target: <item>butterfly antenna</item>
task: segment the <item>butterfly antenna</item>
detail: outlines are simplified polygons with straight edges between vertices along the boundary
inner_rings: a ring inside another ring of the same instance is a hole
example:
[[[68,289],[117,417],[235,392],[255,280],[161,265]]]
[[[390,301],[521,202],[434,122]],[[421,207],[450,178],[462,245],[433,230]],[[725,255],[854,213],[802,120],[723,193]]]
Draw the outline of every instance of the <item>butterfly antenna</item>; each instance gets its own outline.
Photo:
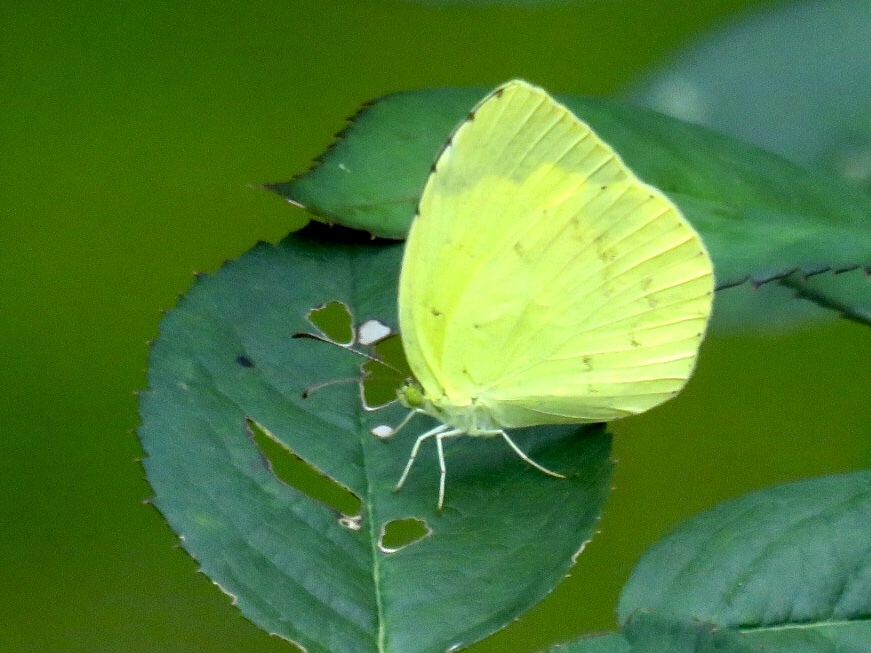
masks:
[[[535,468],[548,475],[558,478],[566,478],[566,476],[548,469],[537,463],[521,450],[508,435],[504,430],[500,430],[499,433],[519,457]]]
[[[350,344],[346,345],[316,334],[305,332],[299,332],[290,336],[295,339],[311,339],[338,347],[373,362],[383,365],[392,370],[401,376],[406,373],[379,357],[360,351],[351,346]]]
[[[328,386],[352,382],[359,382],[359,378],[355,377],[347,378],[335,379],[311,385],[304,390],[302,394],[302,398],[306,399],[314,392]]]

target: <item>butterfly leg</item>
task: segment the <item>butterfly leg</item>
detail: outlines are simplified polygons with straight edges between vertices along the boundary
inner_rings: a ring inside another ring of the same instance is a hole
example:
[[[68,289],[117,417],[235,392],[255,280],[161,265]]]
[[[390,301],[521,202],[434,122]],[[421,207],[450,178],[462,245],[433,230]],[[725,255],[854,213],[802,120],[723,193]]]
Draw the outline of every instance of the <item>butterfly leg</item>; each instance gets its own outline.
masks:
[[[454,437],[465,434],[464,430],[452,429],[436,434],[436,441],[439,464],[440,472],[439,495],[437,507],[437,512],[441,513],[443,506],[445,490],[446,476],[446,466],[442,442],[443,438]]]
[[[423,412],[417,409],[411,409],[407,414],[399,423],[397,426],[393,427],[392,432],[389,437],[391,437],[397,433],[401,429],[410,422],[413,417]]]
[[[414,444],[405,468],[393,491],[396,492],[402,487],[410,471],[415,460],[420,447],[423,441],[447,431],[451,430],[451,427],[445,424],[442,424],[419,436]]]
[[[503,429],[498,432],[519,457],[535,468],[548,475],[558,478],[566,478],[565,475],[550,470],[537,463],[527,456],[513,441]]]

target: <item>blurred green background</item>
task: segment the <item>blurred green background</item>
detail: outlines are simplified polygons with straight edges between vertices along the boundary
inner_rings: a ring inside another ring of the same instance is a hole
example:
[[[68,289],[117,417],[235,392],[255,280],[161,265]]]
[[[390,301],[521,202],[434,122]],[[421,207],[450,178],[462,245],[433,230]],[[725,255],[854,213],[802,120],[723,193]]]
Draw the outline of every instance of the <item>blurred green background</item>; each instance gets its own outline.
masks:
[[[141,452],[131,431],[138,423],[134,391],[144,385],[149,339],[156,336],[160,316],[190,284],[194,270],[212,271],[261,240],[275,241],[304,222],[305,215],[255,186],[301,173],[363,101],[394,90],[441,85],[491,86],[520,75],[555,92],[614,94],[703,32],[748,7],[772,4],[747,0],[603,0],[530,7],[365,0],[258,0],[236,4],[159,2],[4,2],[0,8],[0,342],[2,346],[0,417],[0,651],[271,651],[295,650],[247,623],[183,552],[157,512],[142,502],[150,493],[137,459]],[[473,650],[533,651],[578,634],[611,629],[617,593],[640,553],[679,520],[729,497],[775,483],[866,467],[871,457],[871,329],[829,320],[801,330],[715,335],[706,342],[697,375],[683,396],[654,412],[616,425],[616,487],[601,528],[570,577],[539,608]]]

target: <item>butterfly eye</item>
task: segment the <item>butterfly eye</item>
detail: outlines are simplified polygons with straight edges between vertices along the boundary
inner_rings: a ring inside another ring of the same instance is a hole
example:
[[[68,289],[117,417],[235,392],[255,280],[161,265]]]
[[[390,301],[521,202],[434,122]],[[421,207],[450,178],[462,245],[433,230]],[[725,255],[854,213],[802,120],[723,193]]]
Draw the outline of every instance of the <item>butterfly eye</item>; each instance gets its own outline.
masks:
[[[413,383],[407,383],[399,389],[399,394],[400,400],[406,407],[414,409],[424,406],[424,396],[421,388]]]

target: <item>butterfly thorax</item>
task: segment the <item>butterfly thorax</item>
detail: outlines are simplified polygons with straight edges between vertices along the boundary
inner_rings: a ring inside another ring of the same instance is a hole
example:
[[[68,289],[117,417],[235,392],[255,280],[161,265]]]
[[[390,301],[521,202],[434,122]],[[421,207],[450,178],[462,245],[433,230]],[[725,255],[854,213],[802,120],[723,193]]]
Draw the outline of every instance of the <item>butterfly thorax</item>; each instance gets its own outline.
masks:
[[[486,405],[473,399],[468,402],[461,404],[445,396],[433,398],[425,394],[422,388],[416,383],[412,381],[405,384],[398,390],[398,396],[401,404],[412,410],[424,413],[445,424],[449,425],[466,434],[476,436],[496,435],[501,432],[501,428],[494,420],[492,413]]]

